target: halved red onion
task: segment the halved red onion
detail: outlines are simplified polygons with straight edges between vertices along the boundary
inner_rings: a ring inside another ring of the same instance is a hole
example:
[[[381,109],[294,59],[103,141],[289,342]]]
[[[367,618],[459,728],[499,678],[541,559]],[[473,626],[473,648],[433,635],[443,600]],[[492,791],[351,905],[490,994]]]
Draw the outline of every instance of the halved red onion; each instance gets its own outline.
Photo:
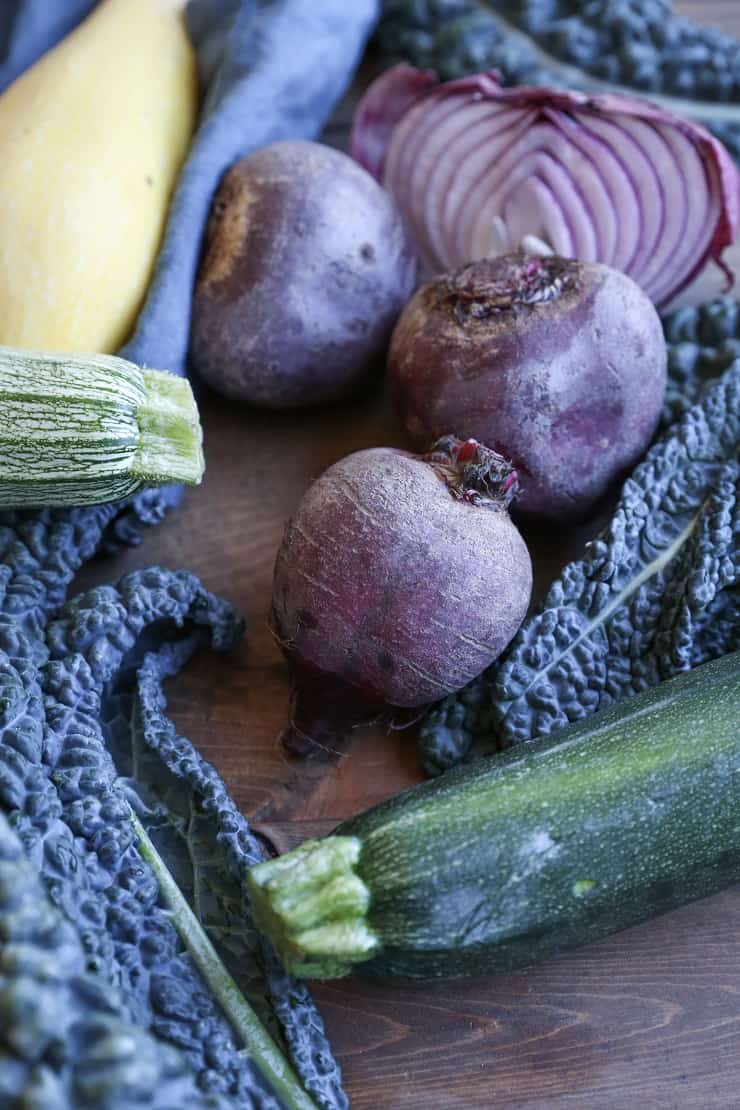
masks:
[[[502,88],[492,72],[439,84],[432,73],[401,64],[380,75],[357,106],[350,153],[393,194],[431,274],[520,248],[605,263],[630,275],[660,307],[667,305],[712,259],[724,268],[721,253],[735,240],[740,222],[740,172],[723,145],[699,124],[681,119],[646,100],[615,95],[596,95],[543,88]]]

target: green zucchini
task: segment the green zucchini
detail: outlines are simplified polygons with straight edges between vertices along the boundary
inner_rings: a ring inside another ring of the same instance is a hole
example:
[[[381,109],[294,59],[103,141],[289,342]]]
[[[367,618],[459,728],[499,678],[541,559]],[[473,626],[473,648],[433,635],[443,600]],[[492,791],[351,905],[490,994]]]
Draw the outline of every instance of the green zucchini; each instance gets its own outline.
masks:
[[[434,978],[511,969],[590,941],[723,888],[740,879],[740,651],[643,692],[543,740],[473,763],[412,789],[340,825],[329,838],[307,842],[287,855],[255,866],[248,875],[255,919],[291,973],[329,979],[356,971],[368,975]]]
[[[196,404],[188,381],[173,374],[142,368],[115,356],[44,353],[0,347],[0,508],[89,505],[117,500],[131,495],[144,487],[176,482],[198,484],[203,474],[202,436]]]

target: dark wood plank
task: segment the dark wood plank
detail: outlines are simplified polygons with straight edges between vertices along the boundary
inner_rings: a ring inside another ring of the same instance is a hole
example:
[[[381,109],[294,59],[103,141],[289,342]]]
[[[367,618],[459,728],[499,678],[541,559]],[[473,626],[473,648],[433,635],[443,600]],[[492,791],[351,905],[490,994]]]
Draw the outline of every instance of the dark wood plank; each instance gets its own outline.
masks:
[[[344,1072],[354,1110],[457,1110],[571,1107],[587,1110],[626,1110],[639,1101],[645,1108],[728,1108],[740,1105],[740,895],[736,889],[525,972],[496,978],[440,985],[384,985],[354,981],[314,986]],[[267,627],[272,562],[287,518],[309,482],[336,458],[366,446],[404,442],[384,395],[379,391],[355,403],[311,414],[259,414],[206,393],[202,400],[208,463],[206,482],[139,548],[86,568],[78,583],[82,587],[116,578],[127,570],[156,563],[190,567],[211,589],[231,599],[247,617],[248,631],[242,648],[229,657],[199,657],[170,686],[171,709],[179,726],[219,768],[235,799],[274,850],[284,851],[307,836],[324,834],[339,820],[421,779],[412,733],[386,735],[368,729],[358,732],[342,754],[301,764],[287,759],[275,741],[285,717],[288,689],[286,669]],[[533,537],[538,591],[544,589],[565,560],[579,552],[589,529],[578,535]],[[740,34],[740,0],[682,0],[675,7]],[[346,104],[327,139],[340,146],[346,133]]]
[[[740,974],[736,961],[740,892],[732,891],[518,974],[452,984],[388,986],[357,982],[315,985],[315,992],[349,1079],[353,1110],[474,1110],[492,1107],[521,1108],[577,1107],[581,1110],[629,1110],[637,1104],[651,1109],[729,1107],[740,1105]]]

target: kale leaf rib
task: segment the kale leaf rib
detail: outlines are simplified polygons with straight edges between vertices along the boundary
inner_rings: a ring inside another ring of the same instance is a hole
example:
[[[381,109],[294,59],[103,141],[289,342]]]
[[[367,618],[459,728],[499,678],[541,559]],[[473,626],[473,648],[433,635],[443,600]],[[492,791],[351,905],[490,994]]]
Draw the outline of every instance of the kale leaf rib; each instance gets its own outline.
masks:
[[[132,810],[131,817],[142,857],[151,869],[157,879],[163,900],[168,908],[173,922],[199,971],[211,989],[228,1019],[273,1089],[278,1093],[287,1110],[312,1110],[316,1105],[303,1091],[290,1067],[227,971],[212,945],[196,914],[187,903],[140,821]]]
[[[270,960],[252,923],[243,880],[248,866],[263,857],[260,847],[216,772],[166,718],[162,679],[177,672],[197,647],[229,650],[242,628],[232,607],[207,592],[192,574],[153,568],[126,575],[116,587],[98,587],[70,601],[46,630],[51,660],[46,670],[45,688],[51,696],[64,689],[63,703],[80,707],[80,697],[59,685],[57,674],[85,676],[94,699],[88,710],[98,753],[107,770],[107,787],[126,811],[121,828],[98,831],[98,845],[106,862],[122,856],[117,885],[108,894],[109,908],[103,938],[105,942],[112,918],[125,926],[121,940],[113,929],[114,943],[107,974],[125,982],[132,1008],[149,1014],[159,1036],[183,1045],[205,1082],[219,1082],[230,1095],[244,1097],[255,1081],[252,1064],[241,1056],[237,1042],[203,987],[189,953],[173,933],[172,923],[158,910],[159,890],[142,871],[128,808],[120,789],[135,806],[139,820],[191,906],[201,904],[201,922],[227,970],[270,1031],[280,1038],[277,1007],[267,1003],[265,993],[291,997],[291,1006],[279,1012],[285,1039],[305,1087],[320,1107],[345,1107],[339,1071],[328,1047],[320,1018],[304,986],[271,976]],[[74,739],[75,721],[63,709],[58,715],[52,702],[47,714],[57,733]],[[191,991],[199,1001],[195,1011],[183,998]],[[66,765],[77,761],[75,748],[67,752]],[[217,1060],[219,1077],[209,1062]]]
[[[48,897],[34,864],[27,858],[21,841],[4,814],[0,812],[0,915],[3,921],[2,961],[0,967],[0,1098],[3,1107],[30,1106],[108,1108],[137,1106],[145,1110],[167,1110],[176,1105],[192,1110],[227,1110],[233,1104],[217,1094],[207,1094],[198,1088],[194,1074],[181,1054],[132,1022],[115,987],[86,972],[87,955],[78,932]]]

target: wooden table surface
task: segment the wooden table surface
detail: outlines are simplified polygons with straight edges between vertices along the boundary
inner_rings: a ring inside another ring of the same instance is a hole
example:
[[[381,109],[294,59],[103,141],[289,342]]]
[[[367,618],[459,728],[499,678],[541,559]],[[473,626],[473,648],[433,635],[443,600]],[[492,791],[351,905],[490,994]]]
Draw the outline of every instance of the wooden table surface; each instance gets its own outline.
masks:
[[[639,1101],[646,1109],[740,1107],[740,891],[735,889],[518,974],[431,986],[369,985],[358,980],[315,985],[314,992],[345,1075],[346,1087],[355,1110],[473,1110],[477,1108],[629,1108]],[[275,743],[285,718],[288,689],[285,665],[266,627],[272,564],[285,522],[311,480],[343,454],[372,445],[404,443],[384,395],[373,399],[316,413],[288,415],[255,412],[208,394],[202,402],[208,469],[205,483],[137,549],[85,569],[80,586],[115,579],[127,570],[156,563],[195,570],[210,589],[231,599],[248,619],[248,635],[241,649],[228,657],[198,657],[170,687],[171,707],[178,725],[219,769],[239,806],[281,849],[422,779],[412,733],[387,736],[365,729],[334,761],[289,762]],[[585,535],[534,539],[537,558],[537,587],[541,592],[566,559],[579,554]],[[696,0],[676,7],[740,33],[740,0]]]

